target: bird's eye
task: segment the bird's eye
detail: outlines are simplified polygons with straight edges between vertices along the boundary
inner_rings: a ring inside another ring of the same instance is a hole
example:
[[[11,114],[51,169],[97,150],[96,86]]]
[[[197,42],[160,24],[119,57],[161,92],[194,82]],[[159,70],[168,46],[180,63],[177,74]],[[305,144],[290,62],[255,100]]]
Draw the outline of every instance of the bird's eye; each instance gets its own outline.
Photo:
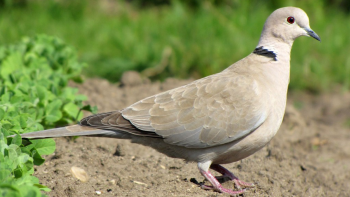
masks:
[[[294,17],[291,17],[291,16],[287,18],[287,22],[291,24],[293,24],[295,21]]]

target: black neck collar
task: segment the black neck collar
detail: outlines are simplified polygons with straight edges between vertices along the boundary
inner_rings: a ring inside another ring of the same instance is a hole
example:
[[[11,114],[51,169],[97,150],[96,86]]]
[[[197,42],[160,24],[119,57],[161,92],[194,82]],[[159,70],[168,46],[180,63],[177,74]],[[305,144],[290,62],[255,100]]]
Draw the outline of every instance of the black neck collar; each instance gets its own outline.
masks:
[[[275,52],[273,51],[269,51],[268,49],[264,49],[263,46],[262,46],[255,48],[256,49],[252,52],[255,54],[260,55],[271,58],[275,61],[277,61],[277,56]]]

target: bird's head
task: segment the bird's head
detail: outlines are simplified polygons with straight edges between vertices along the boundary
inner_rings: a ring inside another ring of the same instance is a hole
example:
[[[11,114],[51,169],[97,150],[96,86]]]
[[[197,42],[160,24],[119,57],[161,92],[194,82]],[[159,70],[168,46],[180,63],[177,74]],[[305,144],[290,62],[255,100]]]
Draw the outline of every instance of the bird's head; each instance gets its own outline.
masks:
[[[309,19],[306,13],[302,9],[294,7],[286,7],[275,10],[268,18],[265,23],[261,39],[269,40],[273,39],[277,39],[292,45],[295,39],[301,36],[307,36],[312,37],[320,41],[320,37],[311,29],[309,23]]]

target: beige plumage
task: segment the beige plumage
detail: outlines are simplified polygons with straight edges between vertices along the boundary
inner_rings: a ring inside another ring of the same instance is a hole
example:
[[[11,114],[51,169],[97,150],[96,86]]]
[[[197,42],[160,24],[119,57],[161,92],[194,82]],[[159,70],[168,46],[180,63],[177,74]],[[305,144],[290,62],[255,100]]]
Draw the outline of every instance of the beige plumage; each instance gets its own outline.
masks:
[[[21,137],[33,139],[68,136],[91,136],[130,139],[134,142],[149,146],[169,156],[197,162],[199,170],[213,186],[201,186],[205,189],[211,189],[233,195],[243,193],[240,186],[247,187],[254,185],[240,180],[219,164],[223,164],[238,161],[256,152],[268,143],[279,129],[285,110],[290,68],[290,53],[293,42],[298,36],[310,36],[320,40],[316,33],[310,29],[308,17],[305,12],[298,8],[286,7],[274,11],[268,18],[264,26],[259,43],[253,53],[219,73],[195,81],[187,85],[170,90],[144,99],[122,110],[89,116],[81,120],[80,124],[71,126],[24,134]],[[209,172],[209,168],[215,170],[232,179],[240,190],[236,191],[223,188],[213,175]]]

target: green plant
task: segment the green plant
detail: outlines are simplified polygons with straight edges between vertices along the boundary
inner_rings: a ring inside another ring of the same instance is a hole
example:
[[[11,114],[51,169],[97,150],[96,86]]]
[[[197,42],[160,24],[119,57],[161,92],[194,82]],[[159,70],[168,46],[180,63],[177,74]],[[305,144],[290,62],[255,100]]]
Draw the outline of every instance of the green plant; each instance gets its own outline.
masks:
[[[19,134],[10,139],[6,137],[12,134],[18,134],[34,131],[41,130],[61,124],[68,124],[73,122],[82,117],[79,109],[87,109],[92,107],[87,106],[83,106],[82,101],[86,100],[85,96],[76,94],[78,90],[66,86],[69,80],[81,81],[80,73],[85,64],[78,63],[74,49],[65,44],[59,39],[43,35],[32,38],[25,38],[18,44],[2,47],[0,47],[0,158],[0,195],[5,196],[41,196],[41,191],[50,191],[47,187],[40,185],[39,181],[36,177],[32,176],[34,172],[34,165],[40,165],[45,161],[41,156],[53,153],[55,149],[55,141],[51,139],[35,140],[22,140]]]

